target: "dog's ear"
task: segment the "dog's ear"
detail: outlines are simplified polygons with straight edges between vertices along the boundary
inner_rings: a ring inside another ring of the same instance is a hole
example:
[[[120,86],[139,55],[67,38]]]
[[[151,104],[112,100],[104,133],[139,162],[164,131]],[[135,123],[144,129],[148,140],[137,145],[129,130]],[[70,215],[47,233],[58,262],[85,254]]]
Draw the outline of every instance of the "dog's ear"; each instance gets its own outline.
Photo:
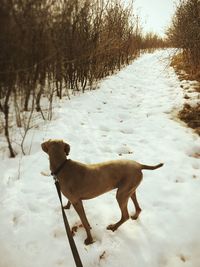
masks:
[[[66,143],[64,143],[64,150],[67,156],[69,155],[70,149],[70,145]]]
[[[48,154],[48,142],[48,141],[41,144],[42,150]]]

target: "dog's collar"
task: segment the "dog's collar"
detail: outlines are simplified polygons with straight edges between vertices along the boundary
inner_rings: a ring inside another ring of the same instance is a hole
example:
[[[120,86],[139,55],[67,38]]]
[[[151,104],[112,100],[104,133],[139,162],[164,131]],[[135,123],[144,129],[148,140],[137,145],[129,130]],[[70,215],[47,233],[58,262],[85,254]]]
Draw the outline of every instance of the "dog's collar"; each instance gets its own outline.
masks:
[[[51,172],[51,175],[55,177],[57,176],[64,166],[68,160],[69,159],[65,159],[58,167],[54,172]]]

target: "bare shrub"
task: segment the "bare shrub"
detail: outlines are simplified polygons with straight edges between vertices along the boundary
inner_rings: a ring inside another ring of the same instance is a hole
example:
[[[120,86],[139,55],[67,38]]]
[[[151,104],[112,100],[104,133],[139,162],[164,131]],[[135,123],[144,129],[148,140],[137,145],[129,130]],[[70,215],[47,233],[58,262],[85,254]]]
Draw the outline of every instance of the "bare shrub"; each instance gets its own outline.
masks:
[[[69,90],[75,94],[78,91],[83,91],[94,87],[98,80],[119,70],[133,59],[139,55],[142,42],[141,30],[138,17],[134,15],[132,6],[124,6],[123,1],[117,0],[106,1],[91,0],[1,0],[0,12],[0,110],[4,118],[3,128],[8,145],[11,157],[15,156],[9,132],[14,117],[17,123],[17,127],[22,127],[23,112],[26,112],[28,118],[24,127],[24,134],[22,137],[21,145],[23,153],[25,153],[23,145],[31,124],[34,112],[38,112],[44,119],[52,119],[52,107],[55,97],[61,98],[66,95],[70,98]],[[44,111],[44,107],[41,102],[42,97],[48,99],[49,107],[47,117]],[[16,112],[15,116],[10,116],[10,110]]]
[[[200,65],[200,0],[182,0],[177,7],[176,11],[173,18],[171,25],[167,32],[168,37],[174,47],[183,48],[183,54],[185,62],[189,62],[193,68],[198,69]]]
[[[164,38],[163,38],[152,32],[148,32],[150,33],[145,34],[142,39],[141,41],[141,45],[142,49],[146,49],[150,51],[160,48],[164,48],[169,46],[169,45],[168,41]]]

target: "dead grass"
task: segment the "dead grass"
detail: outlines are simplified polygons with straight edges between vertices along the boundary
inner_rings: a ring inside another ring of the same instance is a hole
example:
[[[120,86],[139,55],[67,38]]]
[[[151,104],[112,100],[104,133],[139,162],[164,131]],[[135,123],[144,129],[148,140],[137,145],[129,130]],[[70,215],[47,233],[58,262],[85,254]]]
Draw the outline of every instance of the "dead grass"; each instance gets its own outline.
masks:
[[[200,82],[200,66],[193,67],[190,63],[188,63],[186,58],[184,57],[183,53],[178,53],[180,54],[175,55],[172,60],[171,65],[175,70],[177,74],[178,75],[180,80],[195,80]],[[200,91],[200,85],[199,87],[199,93]]]
[[[196,133],[200,135],[200,104],[195,105],[197,106],[192,107],[188,104],[184,104],[184,105],[183,109],[179,112],[179,118],[185,122],[190,127],[196,130],[195,131]]]
[[[199,68],[194,68],[184,60],[184,57],[182,53],[175,55],[172,60],[171,65],[175,70],[180,80],[182,80],[199,81],[199,84],[194,87],[195,86],[191,87],[196,91],[200,93],[200,65]],[[198,103],[194,106],[189,105],[191,104],[185,103],[182,110],[178,114],[180,119],[186,123],[189,127],[194,129],[197,134],[200,135],[200,103]],[[185,97],[186,101],[190,97]],[[187,95],[188,94],[184,95],[187,96]]]

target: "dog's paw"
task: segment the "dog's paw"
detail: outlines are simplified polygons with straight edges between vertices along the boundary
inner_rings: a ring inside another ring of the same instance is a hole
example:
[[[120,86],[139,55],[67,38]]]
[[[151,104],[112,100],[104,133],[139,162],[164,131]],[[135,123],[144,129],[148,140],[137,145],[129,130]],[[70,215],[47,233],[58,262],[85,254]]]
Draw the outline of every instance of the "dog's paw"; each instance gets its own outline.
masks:
[[[136,214],[132,216],[131,217],[132,220],[137,220],[137,219],[139,215],[138,214]]]
[[[141,209],[139,210],[132,216],[131,217],[132,220],[137,220],[141,212]]]
[[[85,245],[89,245],[95,242],[92,238],[86,238],[84,242]]]
[[[72,202],[68,201],[67,205],[66,205],[62,208],[66,209],[70,209],[71,205],[71,203]]]
[[[117,229],[116,224],[111,224],[107,226],[107,229],[113,231],[113,232]]]

